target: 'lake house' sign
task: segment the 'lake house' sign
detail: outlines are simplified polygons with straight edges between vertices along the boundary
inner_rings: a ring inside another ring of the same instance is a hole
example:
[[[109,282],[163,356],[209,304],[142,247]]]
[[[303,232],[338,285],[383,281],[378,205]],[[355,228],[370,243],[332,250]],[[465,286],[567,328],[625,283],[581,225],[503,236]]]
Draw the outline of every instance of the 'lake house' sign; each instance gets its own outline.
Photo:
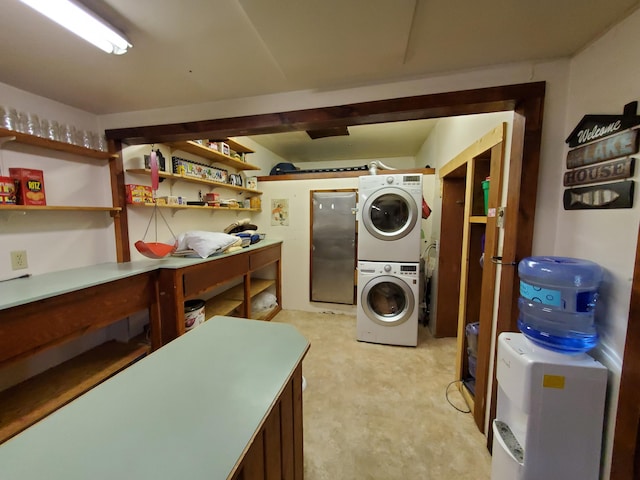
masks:
[[[639,128],[640,116],[636,115],[638,101],[625,105],[623,115],[585,115],[566,140],[571,148],[566,159],[566,166],[568,170],[564,175],[563,184],[571,187],[585,185],[590,185],[585,187],[566,189],[563,196],[564,208],[568,210],[591,209],[630,208],[633,203],[634,182],[630,180],[614,183],[601,183],[627,179],[634,175],[635,159],[628,157],[638,152],[640,140]]]

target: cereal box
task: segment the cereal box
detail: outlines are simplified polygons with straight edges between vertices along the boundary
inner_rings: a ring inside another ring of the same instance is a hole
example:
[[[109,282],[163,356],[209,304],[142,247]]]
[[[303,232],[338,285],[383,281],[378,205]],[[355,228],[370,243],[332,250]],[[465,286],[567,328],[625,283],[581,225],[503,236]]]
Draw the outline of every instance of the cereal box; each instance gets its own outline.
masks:
[[[5,176],[0,176],[0,205],[16,204],[15,188],[13,178]]]
[[[152,190],[150,186],[139,185],[135,184],[125,184],[126,192],[126,200],[128,204],[144,204],[153,203],[153,197]]]
[[[46,198],[45,193],[43,171],[39,170],[22,168],[9,168],[9,175],[13,178],[16,191],[16,199],[18,204],[23,205],[46,205]]]

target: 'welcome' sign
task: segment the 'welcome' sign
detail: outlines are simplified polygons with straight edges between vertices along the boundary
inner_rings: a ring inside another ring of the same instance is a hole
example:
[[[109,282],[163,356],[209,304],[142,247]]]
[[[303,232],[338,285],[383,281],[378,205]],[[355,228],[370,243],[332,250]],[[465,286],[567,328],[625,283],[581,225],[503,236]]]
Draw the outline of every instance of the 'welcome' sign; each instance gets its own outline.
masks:
[[[621,115],[585,115],[568,137],[566,141],[571,148],[601,139],[632,128],[640,124],[640,116],[636,115],[638,102],[632,102],[624,106],[624,113]]]

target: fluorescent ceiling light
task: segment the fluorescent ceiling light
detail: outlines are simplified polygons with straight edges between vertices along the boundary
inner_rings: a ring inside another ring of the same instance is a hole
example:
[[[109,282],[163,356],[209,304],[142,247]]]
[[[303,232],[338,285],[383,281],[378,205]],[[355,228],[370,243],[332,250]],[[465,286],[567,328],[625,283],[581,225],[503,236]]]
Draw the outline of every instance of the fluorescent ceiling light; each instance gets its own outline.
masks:
[[[81,6],[69,0],[19,0],[23,3],[31,7],[70,31],[106,52],[118,55],[126,53],[132,46],[123,35]]]

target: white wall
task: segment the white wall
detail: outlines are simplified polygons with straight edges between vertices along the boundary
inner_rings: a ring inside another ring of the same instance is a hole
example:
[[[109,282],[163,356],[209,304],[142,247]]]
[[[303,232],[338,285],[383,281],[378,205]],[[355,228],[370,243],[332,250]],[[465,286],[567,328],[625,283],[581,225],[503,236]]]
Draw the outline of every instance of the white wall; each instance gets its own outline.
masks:
[[[0,217],[0,279],[11,278],[25,273],[36,274],[115,260],[115,239],[111,217],[106,212],[43,212],[13,213],[1,212]],[[112,206],[109,182],[109,169],[106,161],[89,159],[73,155],[7,142],[0,149],[0,169],[3,175],[8,175],[8,169],[14,167],[30,168],[43,170],[47,203],[53,205]],[[0,83],[0,105],[15,108],[19,111],[35,113],[41,118],[72,124],[81,129],[98,130],[98,118],[93,115]],[[29,269],[12,272],[9,252],[14,250],[27,250]]]
[[[358,189],[358,177],[351,178],[338,178],[315,180],[297,180],[261,182],[258,188],[264,192],[262,199],[262,212],[252,218],[266,231],[268,238],[284,240],[282,265],[283,271],[283,308],[295,310],[346,313],[355,314],[355,307],[350,305],[328,304],[309,301],[310,251],[310,194],[311,190]],[[289,226],[271,225],[270,215],[271,205],[273,199],[288,199],[290,216]],[[414,158],[394,159],[379,159],[390,167],[413,168]],[[425,181],[428,195],[433,195],[433,182]],[[305,163],[303,168],[322,168],[320,164]],[[353,165],[360,165],[368,162],[353,160]],[[342,166],[349,166],[347,162],[342,162]]]
[[[608,477],[620,372],[627,326],[640,212],[637,188],[632,209],[564,211],[560,208],[555,230],[555,254],[586,258],[598,263],[606,269],[605,281],[601,289],[600,304],[597,311],[597,323],[602,343],[592,353],[610,369],[606,455],[604,478]],[[571,60],[569,82],[568,108],[562,136],[566,138],[585,114],[620,114],[625,103],[640,99],[640,67],[637,45],[640,40],[640,11],[636,11],[593,44],[586,48]],[[562,173],[568,147],[562,142],[561,154],[555,159],[560,168],[549,180],[550,188],[562,192]]]
[[[11,278],[25,273],[36,274],[115,261],[115,236],[111,216],[105,212],[31,212],[26,213],[14,212],[0,212],[0,280]],[[47,205],[88,206],[112,206],[108,163],[104,160],[94,160],[70,154],[7,142],[0,149],[0,168],[2,175],[8,175],[8,168],[19,167],[43,170]],[[120,322],[67,343],[62,347],[51,349],[14,364],[0,371],[0,390],[47,369],[94,346],[113,338],[124,338],[128,336],[128,324]],[[0,83],[0,104],[24,112],[35,113],[41,118],[73,125],[77,128],[98,131],[98,120],[96,116]],[[12,271],[9,252],[14,250],[27,250],[29,269]]]
[[[254,224],[253,217],[249,212],[237,211],[219,211],[191,209],[174,210],[168,209],[158,209],[161,215],[157,221],[157,241],[173,243],[175,236],[189,230],[223,231],[226,227],[240,219],[249,218]],[[159,184],[157,196],[175,195],[190,201],[198,201],[200,192],[204,195],[210,192],[220,193],[220,199],[233,199],[242,201],[247,198],[245,194],[222,188],[209,189],[206,185],[183,181],[165,180]],[[128,213],[130,248],[132,261],[146,259],[134,247],[135,242],[144,238],[147,241],[156,241],[156,234],[153,221],[145,238],[145,232],[153,214],[153,208],[128,207]],[[125,184],[150,185],[150,178],[148,174],[139,175],[126,172],[127,169],[137,169],[144,168],[144,156],[150,154],[152,145],[136,145],[126,147],[123,152],[123,163],[125,170]],[[252,170],[243,172],[244,177],[257,175],[265,170],[270,171],[273,154],[262,149],[249,155],[248,163],[265,168],[256,171]],[[165,145],[154,145],[154,150],[159,149],[171,170],[171,155],[200,162],[204,161],[191,153],[171,149]],[[219,165],[230,173],[237,173],[233,168]],[[245,146],[252,142],[239,142]]]

